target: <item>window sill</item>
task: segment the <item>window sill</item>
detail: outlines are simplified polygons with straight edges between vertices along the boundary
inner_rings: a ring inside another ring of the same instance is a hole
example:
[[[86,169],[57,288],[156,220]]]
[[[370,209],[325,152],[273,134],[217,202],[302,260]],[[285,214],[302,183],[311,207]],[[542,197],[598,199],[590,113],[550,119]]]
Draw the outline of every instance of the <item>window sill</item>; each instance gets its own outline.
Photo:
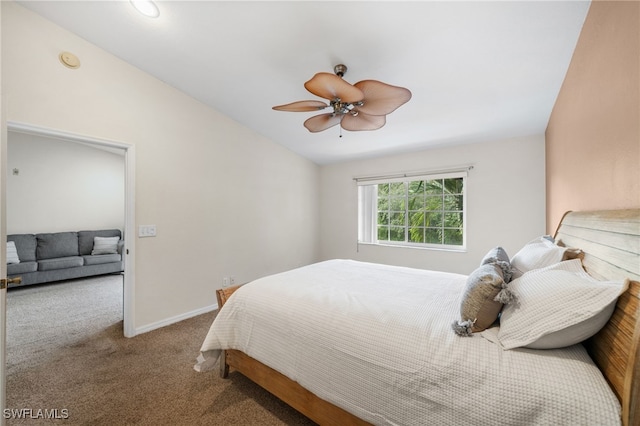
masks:
[[[410,249],[426,250],[433,251],[441,251],[459,253],[467,253],[466,247],[446,247],[428,246],[405,244],[382,243],[364,242],[358,241],[358,245],[374,246],[383,247],[401,248]]]

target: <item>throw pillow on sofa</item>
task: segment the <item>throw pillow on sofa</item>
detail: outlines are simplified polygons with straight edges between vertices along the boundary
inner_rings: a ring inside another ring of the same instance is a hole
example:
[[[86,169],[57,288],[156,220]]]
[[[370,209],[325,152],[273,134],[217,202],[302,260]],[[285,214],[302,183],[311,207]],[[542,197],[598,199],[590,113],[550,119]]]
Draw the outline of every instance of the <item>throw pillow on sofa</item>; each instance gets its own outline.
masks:
[[[20,260],[18,255],[16,246],[14,241],[7,241],[6,258],[6,263],[9,264],[16,264],[20,263]]]
[[[118,244],[121,238],[117,237],[98,237],[97,235],[94,239],[94,245],[92,250],[91,255],[117,254]]]

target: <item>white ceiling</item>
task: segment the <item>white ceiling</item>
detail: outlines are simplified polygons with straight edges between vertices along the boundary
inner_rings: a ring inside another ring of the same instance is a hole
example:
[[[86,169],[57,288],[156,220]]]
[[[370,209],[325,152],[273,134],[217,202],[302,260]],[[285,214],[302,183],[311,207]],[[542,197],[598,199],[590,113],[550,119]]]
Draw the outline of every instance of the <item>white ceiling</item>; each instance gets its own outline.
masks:
[[[470,143],[543,133],[562,83],[590,4],[586,1],[413,1],[407,2],[337,1],[158,1],[161,17],[152,20],[137,13],[128,1],[75,1],[19,1],[26,7],[225,114],[262,135],[320,164],[455,144]],[[388,116],[386,126],[374,132],[340,132],[338,126],[314,135],[302,127],[305,119],[317,113],[274,112],[270,107],[299,100],[319,99],[305,90],[303,84],[318,72],[331,72],[338,62],[349,67],[344,79],[351,83],[370,78],[412,90],[413,99]]]

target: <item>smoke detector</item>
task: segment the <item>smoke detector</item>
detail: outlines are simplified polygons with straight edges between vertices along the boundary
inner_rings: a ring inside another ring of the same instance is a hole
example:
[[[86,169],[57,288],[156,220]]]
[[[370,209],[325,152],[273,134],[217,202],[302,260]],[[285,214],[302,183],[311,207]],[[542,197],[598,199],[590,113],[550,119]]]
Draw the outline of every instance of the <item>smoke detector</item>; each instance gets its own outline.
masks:
[[[59,59],[62,64],[67,67],[72,69],[76,69],[80,67],[80,62],[78,58],[78,57],[71,53],[67,52],[63,52],[59,54]]]

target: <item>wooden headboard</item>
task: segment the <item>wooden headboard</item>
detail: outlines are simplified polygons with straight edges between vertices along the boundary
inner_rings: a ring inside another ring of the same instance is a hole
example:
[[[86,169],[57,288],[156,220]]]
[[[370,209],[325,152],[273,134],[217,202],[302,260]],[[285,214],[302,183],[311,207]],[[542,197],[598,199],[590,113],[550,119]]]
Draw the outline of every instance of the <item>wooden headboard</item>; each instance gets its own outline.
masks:
[[[622,407],[622,421],[625,426],[640,426],[640,221],[640,209],[574,212],[565,213],[554,237],[566,246],[578,248],[584,251],[583,266],[590,275],[601,280],[631,280],[629,288],[619,299],[611,319],[601,331],[585,343],[587,349],[620,400]]]

